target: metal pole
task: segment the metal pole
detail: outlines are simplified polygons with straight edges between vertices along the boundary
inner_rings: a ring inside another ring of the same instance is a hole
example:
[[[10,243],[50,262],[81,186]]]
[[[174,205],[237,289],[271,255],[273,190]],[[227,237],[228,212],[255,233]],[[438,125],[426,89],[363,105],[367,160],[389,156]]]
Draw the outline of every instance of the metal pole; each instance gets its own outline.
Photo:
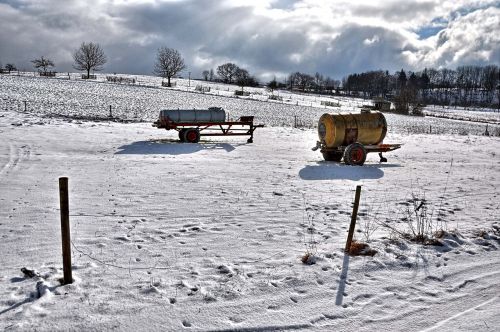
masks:
[[[71,242],[70,235],[69,212],[68,182],[68,177],[60,177],[59,180],[60,206],[61,222],[62,245],[63,265],[64,278],[63,279],[63,284],[69,284],[73,282],[72,274],[71,261]]]
[[[359,184],[356,188],[356,190],[355,199],[353,209],[350,226],[347,240],[345,248],[345,253],[349,253],[355,227],[357,215],[359,204],[361,190],[361,186]]]

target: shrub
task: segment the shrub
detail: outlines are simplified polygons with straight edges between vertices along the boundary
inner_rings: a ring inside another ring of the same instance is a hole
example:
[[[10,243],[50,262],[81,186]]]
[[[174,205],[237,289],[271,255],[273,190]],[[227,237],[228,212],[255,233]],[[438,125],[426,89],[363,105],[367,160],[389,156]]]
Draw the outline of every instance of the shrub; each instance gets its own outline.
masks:
[[[340,104],[338,102],[328,101],[321,101],[321,105],[323,106],[336,107],[340,107]]]
[[[237,91],[236,89],[234,94],[237,96],[250,96],[250,92],[238,90]]]
[[[268,100],[274,100],[281,101],[283,100],[281,96],[273,95],[269,96],[268,95]]]
[[[119,83],[131,84],[135,84],[136,82],[135,78],[124,77],[118,76],[106,76],[106,78],[108,82]]]

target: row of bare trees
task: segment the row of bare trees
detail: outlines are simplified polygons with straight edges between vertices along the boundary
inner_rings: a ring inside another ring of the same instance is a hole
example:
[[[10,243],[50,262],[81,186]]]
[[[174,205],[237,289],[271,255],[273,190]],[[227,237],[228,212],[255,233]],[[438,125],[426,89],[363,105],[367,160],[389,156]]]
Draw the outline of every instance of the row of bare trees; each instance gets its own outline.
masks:
[[[103,69],[103,65],[107,62],[107,58],[103,50],[100,45],[92,42],[87,43],[83,42],[78,49],[73,52],[73,58],[74,62],[73,67],[77,70],[86,71],[87,73],[86,77],[89,78],[91,70],[95,71],[99,71]],[[48,74],[54,74],[56,73],[49,70],[55,67],[54,61],[44,56],[42,56],[31,61],[33,65],[33,67],[39,71],[40,75],[47,76],[51,76]],[[9,72],[17,70],[16,66],[13,64],[7,64],[4,70]],[[0,65],[0,70],[3,71],[1,63]]]
[[[346,94],[371,98],[376,96],[385,97],[392,97],[404,95],[408,96],[411,101],[444,105],[477,106],[493,106],[495,99],[500,99],[500,74],[499,67],[495,65],[479,66],[459,66],[455,71],[445,68],[441,69],[427,68],[419,72],[406,72],[402,70],[392,74],[387,71],[372,71],[349,75],[343,79],[342,86]]]
[[[103,65],[107,62],[107,58],[102,48],[99,44],[91,42],[87,43],[83,42],[72,54],[74,62],[73,67],[78,70],[87,72],[85,78],[90,78],[90,71],[99,71],[103,69]],[[167,78],[169,87],[171,78],[177,75],[186,68],[184,61],[179,52],[174,49],[166,47],[162,47],[158,49],[156,61],[154,65],[154,73],[159,76]],[[35,69],[39,71],[42,76],[49,76],[50,71],[55,65],[51,59],[42,56],[31,61]],[[5,67],[7,71],[15,70],[15,66],[9,64]],[[2,67],[0,63],[0,69]]]
[[[202,76],[205,81],[217,81],[229,84],[233,84],[234,83],[242,87],[242,89],[246,86],[258,86],[259,84],[258,80],[245,69],[240,67],[233,63],[229,62],[218,66],[216,70],[216,75],[212,69],[203,71]]]
[[[332,91],[338,89],[340,85],[340,81],[332,79],[328,76],[324,76],[318,72],[315,73],[314,76],[306,73],[297,72],[293,72],[286,78],[285,85],[291,90],[310,91],[318,93],[332,93]]]
[[[286,78],[284,83],[279,83],[274,79],[266,85],[271,89],[286,88],[297,91],[321,93],[339,93],[343,89],[343,94],[372,98],[377,96],[389,98],[402,98],[409,103],[427,103],[447,105],[476,106],[492,106],[496,99],[500,109],[500,71],[497,65],[479,66],[468,66],[459,66],[456,70],[444,68],[440,69],[427,68],[419,72],[406,72],[402,69],[392,74],[382,70],[351,74],[343,78],[341,82],[325,76],[317,72],[313,75],[299,72],[293,72]],[[235,83],[242,87],[259,85],[257,79],[246,70],[233,63],[229,62],[216,67],[216,75],[212,69],[203,71],[202,75],[205,80],[218,81],[230,84]],[[83,42],[73,53],[74,69],[86,71],[88,79],[91,70],[96,71],[102,70],[107,58],[99,44]],[[179,51],[172,48],[162,47],[158,49],[153,71],[157,75],[166,78],[170,87],[171,79],[187,68]],[[43,56],[32,61],[35,68],[45,75],[55,65],[52,60]],[[9,72],[17,68],[12,64],[7,64],[5,70]]]

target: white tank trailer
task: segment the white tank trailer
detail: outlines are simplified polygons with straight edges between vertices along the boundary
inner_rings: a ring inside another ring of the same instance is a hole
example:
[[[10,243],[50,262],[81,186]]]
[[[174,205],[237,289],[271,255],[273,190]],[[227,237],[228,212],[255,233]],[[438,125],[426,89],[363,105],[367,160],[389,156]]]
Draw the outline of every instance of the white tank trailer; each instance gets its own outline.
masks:
[[[225,122],[226,118],[226,113],[224,109],[217,107],[211,107],[207,109],[188,109],[166,110],[160,110],[160,118],[166,119],[168,118],[171,122],[178,123],[218,123]]]
[[[264,127],[263,123],[257,125],[253,123],[254,116],[242,116],[236,121],[232,121],[226,120],[226,112],[221,107],[211,107],[207,109],[180,109],[160,110],[159,119],[152,124],[155,127],[168,130],[174,130],[178,131],[181,142],[198,143],[201,136],[250,136],[246,142],[253,143],[253,133],[255,129]]]

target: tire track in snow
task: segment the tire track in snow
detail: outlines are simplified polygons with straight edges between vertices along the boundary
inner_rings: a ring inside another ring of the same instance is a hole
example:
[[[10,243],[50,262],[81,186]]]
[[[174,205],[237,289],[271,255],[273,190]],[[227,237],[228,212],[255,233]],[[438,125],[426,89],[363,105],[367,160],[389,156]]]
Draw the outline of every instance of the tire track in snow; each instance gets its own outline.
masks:
[[[31,155],[31,150],[29,145],[24,145],[20,147],[16,147],[13,143],[9,143],[9,155],[7,163],[0,167],[0,180],[7,175],[12,172],[18,169],[20,164],[25,160],[29,160]]]
[[[495,301],[500,299],[500,297],[496,296],[495,296],[490,299],[486,301],[468,309],[460,312],[452,316],[437,323],[433,326],[429,328],[422,331],[423,332],[428,332],[433,331],[439,328],[440,328],[451,321],[464,315],[480,308]]]
[[[16,156],[14,147],[12,143],[9,143],[9,157],[7,163],[3,165],[1,169],[0,170],[0,177],[1,177],[7,173],[13,166],[17,164]]]

